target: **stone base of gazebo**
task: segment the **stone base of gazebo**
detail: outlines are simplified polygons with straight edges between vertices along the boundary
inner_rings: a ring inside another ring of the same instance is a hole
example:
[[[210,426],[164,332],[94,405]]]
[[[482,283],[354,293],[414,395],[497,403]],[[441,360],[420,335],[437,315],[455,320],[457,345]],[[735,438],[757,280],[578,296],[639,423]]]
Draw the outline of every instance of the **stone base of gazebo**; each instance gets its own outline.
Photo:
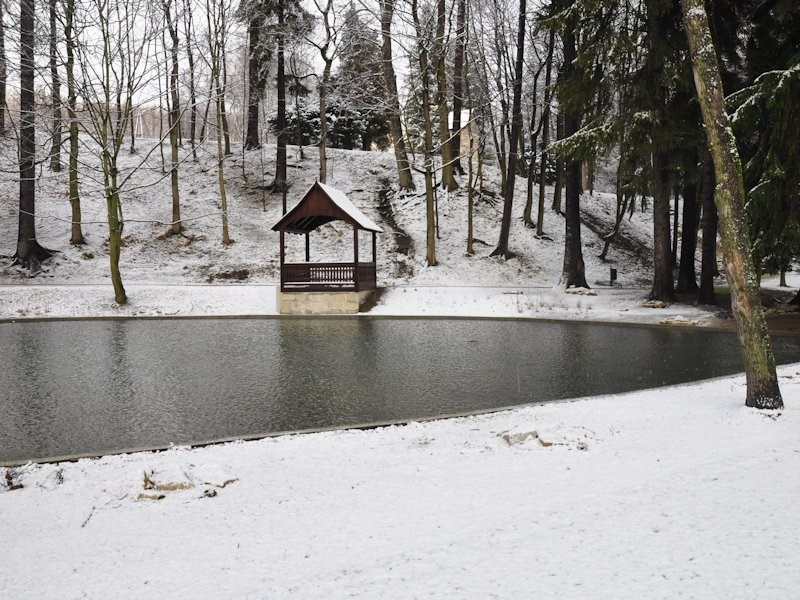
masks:
[[[377,293],[376,289],[367,290],[358,292],[350,291],[333,292],[329,291],[321,292],[281,292],[278,287],[277,305],[280,314],[299,315],[321,315],[354,314],[359,312],[362,307],[369,303]]]

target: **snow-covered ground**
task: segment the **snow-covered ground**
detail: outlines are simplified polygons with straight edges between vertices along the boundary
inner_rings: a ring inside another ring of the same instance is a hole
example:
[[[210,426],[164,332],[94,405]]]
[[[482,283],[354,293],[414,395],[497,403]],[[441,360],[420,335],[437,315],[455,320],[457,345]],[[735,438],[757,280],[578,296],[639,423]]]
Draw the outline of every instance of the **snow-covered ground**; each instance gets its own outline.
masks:
[[[418,598],[557,598],[564,599],[719,598],[788,599],[800,590],[800,478],[800,364],[779,369],[786,408],[778,414],[745,409],[742,376],[678,387],[528,407],[488,415],[360,431],[331,432],[55,464],[0,469],[0,514],[4,518],[0,560],[2,598]],[[80,249],[68,246],[63,178],[43,171],[38,204],[40,241],[62,251],[45,272],[33,278],[0,260],[0,319],[107,316],[275,314],[277,236],[268,229],[280,216],[279,202],[267,194],[263,210],[257,154],[247,156],[248,183],[235,176],[241,157],[231,158],[232,247],[222,248],[214,212],[213,169],[188,163],[195,176],[182,179],[186,214],[196,216],[184,237],[163,237],[170,199],[164,182],[126,197],[127,241],[121,266],[131,302],[122,308],[113,302],[103,245],[102,203],[87,184],[85,197],[89,243]],[[490,258],[500,207],[480,202],[476,214],[477,255],[464,256],[466,218],[462,195],[442,198],[438,267],[425,267],[422,197],[395,197],[395,218],[416,243],[408,258],[396,256],[392,234],[380,236],[379,278],[387,290],[371,314],[500,316],[708,324],[719,311],[685,304],[656,309],[641,306],[647,294],[649,215],[637,215],[625,223],[626,248],[611,252],[623,288],[604,286],[610,264],[599,261],[600,236],[583,229],[588,279],[596,295],[570,294],[558,286],[563,238],[562,219],[548,210],[544,227],[553,240],[537,239],[515,219],[511,245],[520,257],[507,261]],[[376,207],[382,177],[391,178],[391,156],[335,152],[331,181],[382,226]],[[13,182],[0,183],[0,241],[10,249],[16,234]],[[586,218],[607,228],[614,199],[599,193],[583,199]],[[349,233],[334,225],[320,235],[336,252],[351,245]],[[313,156],[292,172],[296,190],[304,191],[313,179]]]
[[[3,538],[0,562],[4,598],[448,598],[671,599],[675,598],[787,600],[800,590],[799,430],[800,366],[780,369],[787,409],[778,414],[745,409],[743,377],[659,390],[522,408],[503,413],[363,431],[331,432],[158,453],[144,453],[52,465],[27,465],[11,473],[24,488],[0,492]]]

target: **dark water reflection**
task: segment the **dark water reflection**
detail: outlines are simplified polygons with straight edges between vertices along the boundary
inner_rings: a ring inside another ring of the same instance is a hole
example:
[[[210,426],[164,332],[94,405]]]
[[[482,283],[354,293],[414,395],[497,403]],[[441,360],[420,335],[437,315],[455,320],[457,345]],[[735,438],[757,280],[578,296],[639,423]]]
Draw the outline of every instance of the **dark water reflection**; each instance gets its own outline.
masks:
[[[0,355],[5,363],[0,371],[0,461],[191,442],[241,435],[414,418],[572,397],[621,392],[729,374],[743,369],[734,334],[693,330],[624,327],[583,323],[474,320],[307,319],[77,321],[0,324]],[[775,338],[774,343],[779,362],[800,361],[800,338]]]

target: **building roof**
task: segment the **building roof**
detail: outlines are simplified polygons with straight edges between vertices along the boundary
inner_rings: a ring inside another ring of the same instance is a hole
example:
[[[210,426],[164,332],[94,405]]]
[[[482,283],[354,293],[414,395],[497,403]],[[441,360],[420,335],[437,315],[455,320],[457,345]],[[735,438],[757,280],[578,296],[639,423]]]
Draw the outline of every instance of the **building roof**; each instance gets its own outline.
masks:
[[[373,221],[361,212],[347,197],[342,191],[322,183],[316,181],[298,203],[271,228],[275,231],[283,230],[290,233],[306,233],[315,229],[324,224],[334,220],[343,220],[360,229],[378,233],[382,233],[382,229]]]

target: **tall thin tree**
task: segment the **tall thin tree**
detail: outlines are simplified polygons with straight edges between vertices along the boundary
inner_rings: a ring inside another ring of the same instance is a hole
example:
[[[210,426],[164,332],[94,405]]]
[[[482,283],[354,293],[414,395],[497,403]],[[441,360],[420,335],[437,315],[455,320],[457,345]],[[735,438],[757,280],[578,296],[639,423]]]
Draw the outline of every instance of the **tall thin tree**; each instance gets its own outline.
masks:
[[[455,42],[453,69],[453,93],[451,139],[451,156],[454,172],[460,175],[464,173],[460,160],[461,149],[460,145],[461,137],[464,83],[466,75],[465,70],[465,60],[467,5],[467,0],[458,0],[458,9]]]
[[[513,88],[512,113],[512,125],[509,144],[504,192],[504,204],[499,241],[491,256],[513,257],[514,253],[509,250],[509,240],[519,147],[518,141],[522,131],[522,111],[521,106],[524,48],[526,28],[526,0],[520,0],[517,39],[517,47]]]
[[[0,136],[4,135],[6,130],[6,113],[7,107],[6,103],[7,89],[7,59],[5,43],[5,0],[0,0]]]
[[[65,0],[64,7],[64,34],[66,53],[65,65],[67,89],[67,112],[69,119],[69,142],[68,179],[69,199],[71,207],[71,232],[70,243],[74,245],[81,245],[85,243],[81,222],[82,218],[79,188],[78,161],[79,155],[79,131],[77,109],[77,93],[75,75],[75,62],[76,40],[74,28],[75,14],[75,0]]]
[[[445,0],[437,0],[437,10],[436,33],[432,52],[436,61],[436,101],[438,114],[440,154],[442,159],[441,178],[441,186],[451,191],[457,189],[458,185],[454,176],[454,158],[458,155],[453,153],[450,137],[450,130],[448,120],[446,61],[446,56],[447,49],[445,27],[446,14]]]
[[[54,172],[61,172],[62,121],[62,113],[61,88],[59,68],[57,14],[58,0],[49,0],[49,63],[51,79],[51,95],[52,127],[50,161],[50,169]]]
[[[179,234],[182,229],[179,184],[179,142],[180,116],[179,79],[179,46],[177,5],[175,5],[176,13],[173,17],[173,0],[163,0],[162,5],[168,33],[171,41],[170,54],[169,97],[169,108],[168,117],[169,121],[170,157],[170,172],[172,203],[172,220],[170,229],[173,234]]]
[[[401,115],[395,71],[393,65],[392,34],[391,30],[396,0],[379,0],[382,41],[382,59],[383,71],[390,107],[391,116],[390,118],[392,142],[398,171],[400,189],[411,190],[415,189],[410,167],[401,120]]]

